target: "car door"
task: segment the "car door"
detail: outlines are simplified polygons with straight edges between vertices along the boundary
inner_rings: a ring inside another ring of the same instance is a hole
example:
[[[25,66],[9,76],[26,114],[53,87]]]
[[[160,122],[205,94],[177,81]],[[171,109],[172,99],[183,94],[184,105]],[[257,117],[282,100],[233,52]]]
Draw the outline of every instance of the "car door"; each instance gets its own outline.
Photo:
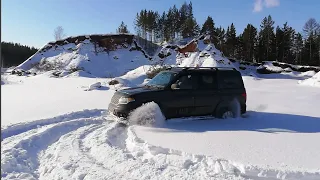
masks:
[[[217,72],[215,71],[205,71],[207,72],[203,72],[199,73],[199,75],[198,79],[199,85],[198,90],[194,91],[195,103],[195,111],[196,115],[200,116],[205,115],[212,115],[214,111],[215,107],[216,107],[220,100],[217,83]]]
[[[164,98],[168,101],[161,103],[165,105],[167,114],[170,118],[177,117],[186,117],[191,116],[195,114],[194,103],[194,96],[193,92],[197,87],[197,76],[191,73],[187,73],[187,74],[180,75],[174,83],[179,85],[176,89],[170,89],[170,93],[168,93],[168,97]]]

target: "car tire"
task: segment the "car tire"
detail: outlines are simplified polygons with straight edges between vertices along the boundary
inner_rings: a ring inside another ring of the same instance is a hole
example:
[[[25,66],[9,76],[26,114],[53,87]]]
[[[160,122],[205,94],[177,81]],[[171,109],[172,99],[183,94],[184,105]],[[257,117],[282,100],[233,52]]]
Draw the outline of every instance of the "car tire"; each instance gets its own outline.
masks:
[[[220,109],[219,107],[216,113],[216,117],[220,119],[222,119],[233,118],[234,116],[234,114],[230,108],[226,107],[221,107]]]

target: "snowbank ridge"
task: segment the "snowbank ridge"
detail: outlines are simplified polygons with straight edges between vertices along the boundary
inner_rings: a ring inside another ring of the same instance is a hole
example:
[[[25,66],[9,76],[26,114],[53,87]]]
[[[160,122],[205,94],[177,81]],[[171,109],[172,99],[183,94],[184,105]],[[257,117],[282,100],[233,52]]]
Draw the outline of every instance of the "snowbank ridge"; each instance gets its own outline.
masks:
[[[299,82],[301,85],[305,85],[317,87],[320,87],[320,72],[316,73],[315,75],[308,79],[299,81]]]
[[[78,75],[80,76],[95,77],[115,77],[123,75],[128,71],[144,65],[150,64],[151,57],[148,52],[144,50],[140,44],[144,45],[150,43],[134,36],[130,34],[107,34],[103,35],[89,35],[85,36],[69,37],[63,40],[54,42],[50,42],[28,59],[13,70],[13,73],[22,74],[21,72],[25,72],[28,74],[40,73],[44,72],[51,71],[54,76],[58,77],[65,76],[71,73],[78,72],[86,72]]]

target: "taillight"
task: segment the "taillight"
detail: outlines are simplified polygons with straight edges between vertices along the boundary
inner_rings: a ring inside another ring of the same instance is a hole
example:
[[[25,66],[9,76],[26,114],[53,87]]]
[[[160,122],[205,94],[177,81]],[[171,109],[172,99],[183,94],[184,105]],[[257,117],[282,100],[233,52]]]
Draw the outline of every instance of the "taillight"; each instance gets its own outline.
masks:
[[[247,92],[241,94],[241,96],[245,98],[245,102],[247,99],[247,94],[246,93]]]

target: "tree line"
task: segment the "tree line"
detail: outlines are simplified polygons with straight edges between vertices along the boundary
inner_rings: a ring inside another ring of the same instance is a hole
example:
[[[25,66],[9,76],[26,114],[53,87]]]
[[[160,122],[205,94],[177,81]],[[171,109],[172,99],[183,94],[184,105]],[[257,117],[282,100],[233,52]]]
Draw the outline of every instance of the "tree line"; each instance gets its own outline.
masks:
[[[2,65],[3,67],[7,67],[16,66],[20,64],[26,60],[38,51],[36,48],[23,45],[19,44],[20,43],[6,42],[1,42],[1,57]]]
[[[249,23],[242,32],[237,34],[235,26],[232,22],[226,29],[215,24],[211,16],[208,16],[202,27],[198,24],[193,14],[192,2],[184,2],[179,9],[176,5],[161,13],[157,11],[144,9],[137,13],[134,22],[135,30],[138,36],[153,42],[171,41],[177,38],[183,38],[194,37],[202,34],[206,34],[210,35],[212,41],[218,49],[222,51],[226,57],[253,62],[261,62],[266,60],[283,62],[295,64],[308,65],[315,65],[320,66],[320,24],[313,18],[307,20],[301,32],[292,28],[287,22],[280,26],[275,26],[275,22],[270,15],[264,18],[261,23],[260,27],[255,27]],[[126,25],[122,22],[116,32],[128,33]]]

